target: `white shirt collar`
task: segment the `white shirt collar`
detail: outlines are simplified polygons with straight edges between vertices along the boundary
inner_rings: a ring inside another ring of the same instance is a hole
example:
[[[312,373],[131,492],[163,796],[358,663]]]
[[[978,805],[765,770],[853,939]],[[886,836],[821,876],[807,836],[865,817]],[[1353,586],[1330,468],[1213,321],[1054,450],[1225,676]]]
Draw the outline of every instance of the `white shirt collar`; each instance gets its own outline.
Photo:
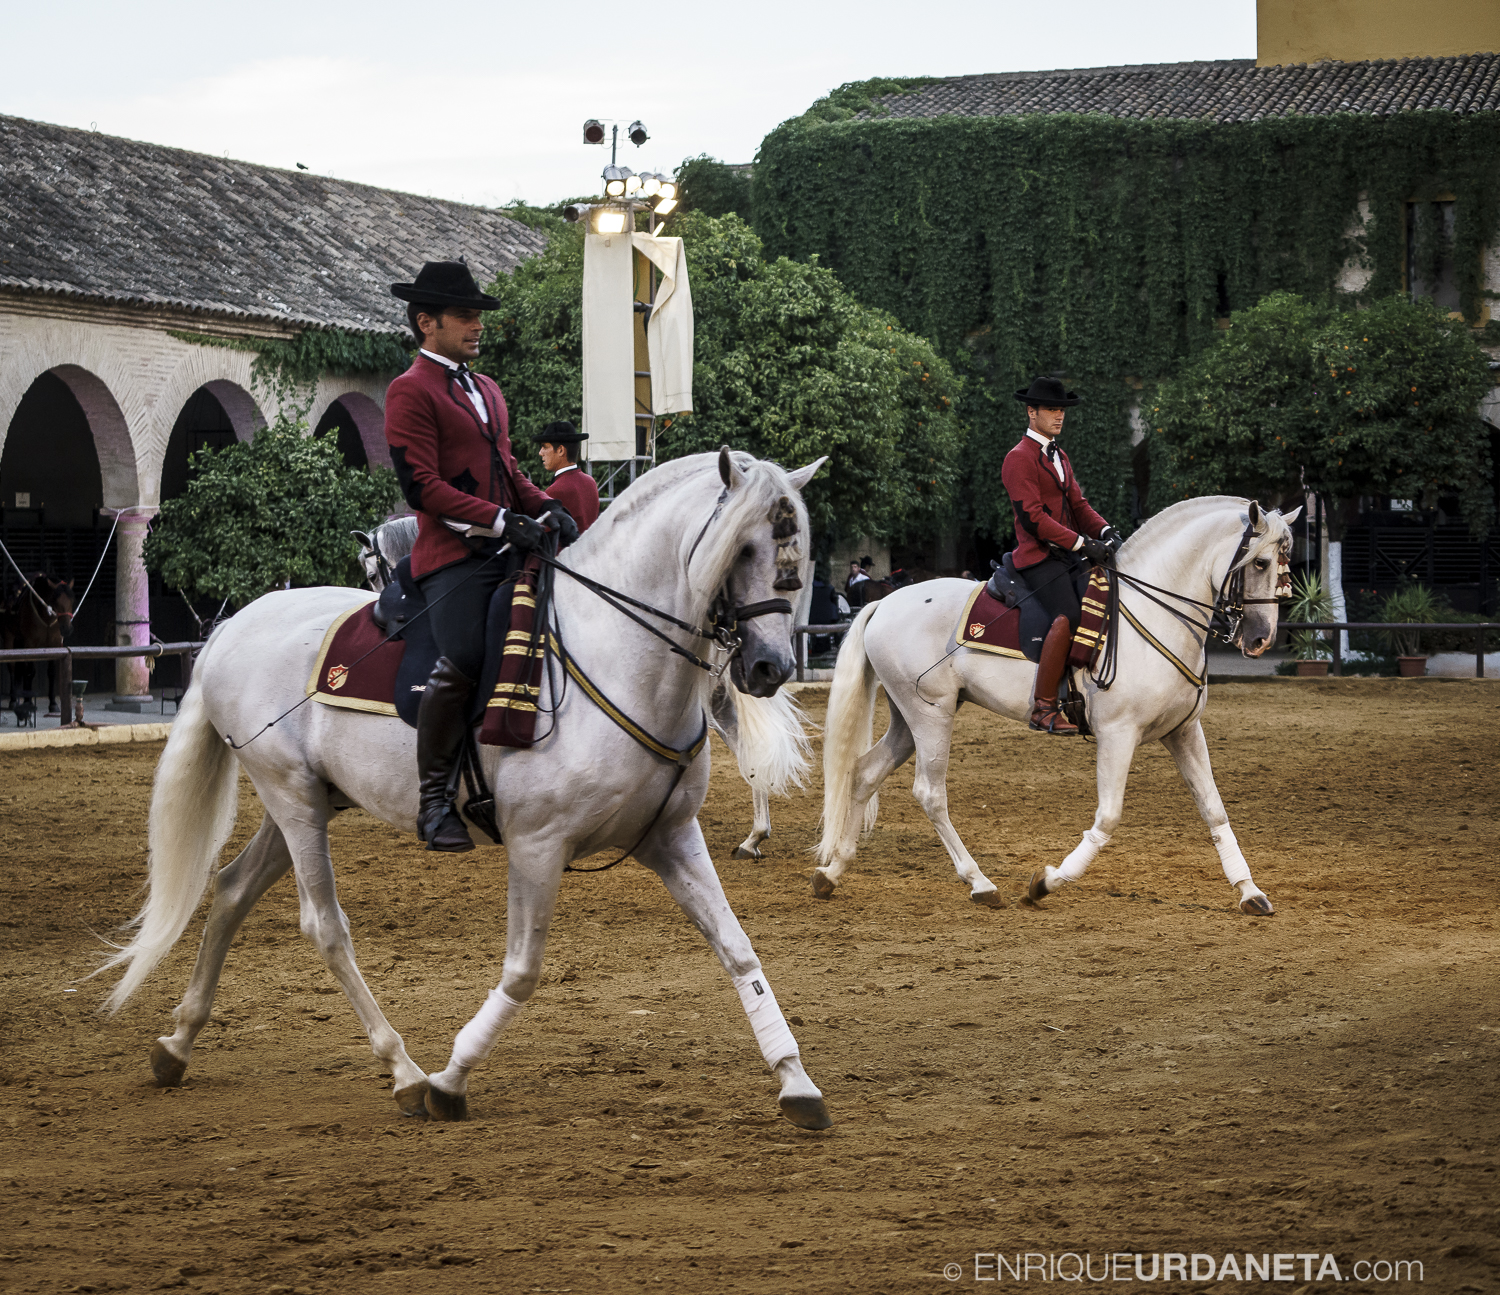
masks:
[[[421,354],[453,370],[457,370],[459,365],[446,357],[429,351],[424,348],[419,348]]]
[[[554,473],[554,479],[558,476],[565,472],[578,469],[578,464],[574,463],[557,470]]]
[[[1032,439],[1045,448],[1050,443],[1048,439],[1029,427],[1025,432],[1025,436]]]

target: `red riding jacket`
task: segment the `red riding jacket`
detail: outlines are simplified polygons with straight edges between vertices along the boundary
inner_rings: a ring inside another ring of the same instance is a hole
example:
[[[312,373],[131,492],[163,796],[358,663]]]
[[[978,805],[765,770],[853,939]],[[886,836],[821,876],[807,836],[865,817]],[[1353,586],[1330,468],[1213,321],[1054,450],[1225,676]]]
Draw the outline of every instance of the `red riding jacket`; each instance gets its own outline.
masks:
[[[598,488],[592,477],[580,467],[560,471],[545,492],[549,496],[558,500],[565,506],[577,525],[580,533],[588,529],[598,518],[600,511]]]
[[[486,527],[492,525],[498,508],[517,509],[527,516],[538,517],[548,505],[548,497],[518,470],[508,434],[508,411],[498,384],[484,375],[470,374],[488,410],[489,422],[485,425],[457,377],[457,371],[420,354],[407,371],[389,384],[385,409],[385,431],[402,490],[410,507],[419,514],[419,533],[412,555],[412,573],[417,579],[472,555],[460,536],[440,520],[444,516]]]
[[[1066,454],[1057,446],[1057,459],[1064,469],[1062,482],[1047,457],[1044,446],[1025,435],[1007,455],[1002,465],[1002,481],[1014,507],[1017,543],[1012,560],[1017,570],[1033,566],[1052,556],[1049,544],[1071,552],[1081,532],[1097,539],[1108,523],[1091,508],[1081,491]]]

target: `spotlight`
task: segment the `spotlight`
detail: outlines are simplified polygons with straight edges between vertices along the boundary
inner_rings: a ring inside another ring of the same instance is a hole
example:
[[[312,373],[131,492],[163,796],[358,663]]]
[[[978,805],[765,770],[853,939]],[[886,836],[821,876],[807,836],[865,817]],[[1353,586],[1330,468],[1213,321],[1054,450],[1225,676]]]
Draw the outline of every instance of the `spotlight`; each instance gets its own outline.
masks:
[[[596,119],[588,119],[583,126],[583,139],[586,144],[601,145],[605,142],[606,131],[602,123]]]
[[[565,220],[571,223],[575,223],[584,218],[592,208],[590,204],[570,204],[564,207],[562,214]]]
[[[677,206],[677,202],[675,198],[664,198],[655,205],[654,211],[657,216],[664,216],[668,214]]]
[[[603,234],[617,234],[624,231],[626,222],[626,212],[618,209],[604,209],[599,211],[594,220],[594,228],[596,233]]]
[[[625,193],[632,194],[640,190],[642,186],[642,177],[637,175],[628,168],[621,168],[624,173]]]
[[[661,192],[661,177],[650,172],[641,174],[641,188],[643,193],[648,196],[655,196]]]
[[[632,143],[638,147],[644,144],[649,137],[646,129],[640,121],[636,120],[629,125],[628,132],[628,137]]]
[[[605,194],[610,197],[621,197],[626,191],[626,176],[629,171],[612,165],[604,168],[602,175]]]
[[[677,185],[668,176],[662,175],[658,177],[660,184],[660,194],[663,199],[669,201],[675,201],[677,192]]]

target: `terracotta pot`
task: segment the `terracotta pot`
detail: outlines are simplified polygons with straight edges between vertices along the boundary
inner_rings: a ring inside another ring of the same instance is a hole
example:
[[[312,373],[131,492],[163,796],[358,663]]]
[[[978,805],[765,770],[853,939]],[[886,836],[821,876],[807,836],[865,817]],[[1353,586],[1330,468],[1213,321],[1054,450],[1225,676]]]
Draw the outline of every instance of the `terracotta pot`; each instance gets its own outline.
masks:
[[[1425,677],[1428,657],[1424,655],[1412,656],[1404,656],[1397,657],[1398,671],[1399,677]]]
[[[1329,668],[1329,662],[1325,660],[1315,659],[1311,660],[1296,660],[1295,665],[1296,677],[1327,677]]]

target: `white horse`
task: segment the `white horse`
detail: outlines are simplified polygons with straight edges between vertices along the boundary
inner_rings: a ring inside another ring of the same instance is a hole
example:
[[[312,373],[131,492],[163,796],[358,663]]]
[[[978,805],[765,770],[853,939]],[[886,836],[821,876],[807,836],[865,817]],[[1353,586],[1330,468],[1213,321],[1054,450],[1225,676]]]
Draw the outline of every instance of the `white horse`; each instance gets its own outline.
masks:
[[[1243,620],[1233,638],[1246,656],[1259,656],[1276,637],[1279,571],[1299,509],[1284,517],[1243,499],[1215,495],[1175,504],[1145,523],[1118,552],[1123,616],[1117,634],[1117,682],[1105,690],[1090,676],[1082,681],[1088,722],[1096,737],[1098,805],[1094,823],[1059,868],[1049,865],[1033,874],[1027,896],[1033,903],[1081,876],[1118,827],[1132,754],[1143,741],[1161,740],[1191,790],[1243,913],[1270,916],[1274,907],[1254,882],[1214,782],[1200,719],[1206,700],[1206,632],[1210,608],[1224,605],[1232,567],[1243,574]],[[934,825],[974,903],[1003,908],[1006,903],[966,849],[947,816],[946,776],[957,707],[967,701],[1024,723],[1030,713],[1036,667],[1029,661],[956,646],[955,629],[974,584],[941,579],[903,588],[862,611],[845,639],[837,660],[824,731],[825,805],[812,889],[828,899],[854,856],[859,836],[874,826],[880,784],[915,752],[917,763],[913,793]],[[890,708],[890,726],[879,744],[871,745],[877,683],[884,685]],[[1173,594],[1165,597],[1131,584],[1130,578]]]
[[[738,691],[721,676],[714,685],[708,711],[710,725],[734,755],[741,775],[752,791],[753,824],[750,833],[733,851],[731,857],[762,859],[761,843],[771,836],[770,797],[789,797],[792,788],[805,788],[810,770],[811,744],[807,731],[807,716],[791,693],[782,689],[766,699]],[[382,524],[371,533],[355,532],[362,545],[361,561],[370,587],[378,594],[390,580],[396,564],[411,552],[416,540],[417,525],[415,516],[401,516]],[[805,622],[811,595],[810,581],[796,601],[795,615],[799,623]]]
[[[741,997],[766,1063],[780,1080],[780,1109],[795,1125],[819,1129],[831,1123],[820,1092],[808,1076],[760,962],[723,893],[696,819],[709,781],[705,712],[711,678],[563,572],[557,572],[552,602],[559,639],[599,695],[555,669],[541,687],[539,732],[551,732],[530,749],[482,748],[508,853],[507,949],[501,981],[457,1037],[446,1069],[429,1077],[409,1056],[357,969],[348,925],[337,900],[326,825],[337,807],[353,804],[406,831],[414,831],[417,802],[415,732],[395,717],[300,702],[325,632],[336,617],[370,599],[367,592],[325,587],[268,594],[216,631],[204,650],[156,773],[149,823],[149,892],[131,940],[101,967],[126,968],[106,1007],[121,1007],[181,936],[211,880],[214,898],[190,985],[150,1058],[159,1084],[179,1083],[210,1008],[229,943],[252,905],[289,869],[296,875],[302,927],[342,985],[386,1070],[402,1111],[445,1119],[466,1118],[468,1078],[535,991],[564,868],[572,859],[606,850],[629,851],[659,877],[717,954]],[[772,582],[812,578],[801,490],[822,461],[794,472],[726,450],[667,463],[638,480],[565,555],[568,568],[694,625],[706,625],[716,596],[741,609],[779,599]],[[762,608],[757,618],[739,621],[741,647],[729,670],[737,688],[763,697],[774,692],[793,668],[789,613]],[[257,834],[238,857],[214,876],[215,861],[235,822],[238,767],[246,771],[267,811]],[[638,724],[646,739],[676,752],[676,760],[656,754],[620,721]]]

